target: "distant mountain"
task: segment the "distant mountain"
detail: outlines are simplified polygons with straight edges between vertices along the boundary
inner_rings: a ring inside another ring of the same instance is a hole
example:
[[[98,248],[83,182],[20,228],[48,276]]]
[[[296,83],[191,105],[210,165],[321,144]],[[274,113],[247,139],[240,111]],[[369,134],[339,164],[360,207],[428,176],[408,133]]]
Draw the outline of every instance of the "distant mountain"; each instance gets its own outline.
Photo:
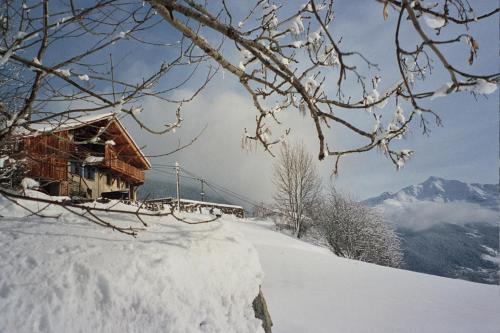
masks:
[[[408,186],[394,193],[385,192],[376,197],[366,200],[362,203],[379,209],[394,226],[401,237],[406,263],[409,270],[478,282],[499,284],[498,266],[499,244],[499,186],[490,184],[471,184],[455,180],[449,180],[432,176],[421,184]]]
[[[408,186],[394,193],[389,192],[385,192],[376,197],[365,200],[364,203],[370,206],[375,206],[381,204],[385,201],[390,199],[405,202],[427,201],[448,203],[449,202],[464,202],[476,204],[488,208],[499,210],[499,185],[487,184],[479,184],[475,183],[471,184],[466,183],[456,180],[448,180],[432,176],[421,184]]]

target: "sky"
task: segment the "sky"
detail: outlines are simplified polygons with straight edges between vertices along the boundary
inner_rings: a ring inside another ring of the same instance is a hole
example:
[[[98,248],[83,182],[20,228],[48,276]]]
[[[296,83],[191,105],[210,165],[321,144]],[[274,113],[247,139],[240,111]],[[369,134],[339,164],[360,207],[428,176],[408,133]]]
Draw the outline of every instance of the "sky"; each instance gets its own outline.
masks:
[[[415,151],[413,158],[399,172],[378,150],[347,157],[342,161],[339,176],[332,177],[333,159],[327,158],[317,164],[325,184],[333,183],[340,190],[360,199],[375,196],[385,191],[395,191],[410,184],[420,183],[432,175],[469,182],[498,183],[498,143],[499,141],[498,92],[487,97],[480,96],[476,99],[468,93],[461,93],[434,100],[425,104],[436,110],[443,119],[443,127],[431,126],[432,131],[429,136],[422,135],[419,126],[412,126],[411,133],[400,145]],[[184,123],[176,133],[160,137],[147,134],[129,124],[138,142],[145,146],[145,152],[167,152],[176,147],[179,141],[187,142],[207,124],[206,129],[198,141],[186,149],[166,158],[152,160],[153,164],[173,164],[176,160],[186,169],[213,182],[245,195],[258,202],[270,202],[273,193],[272,166],[277,160],[260,149],[255,152],[247,152],[241,148],[241,139],[244,128],[253,129],[256,112],[249,96],[229,74],[217,75],[204,92],[194,101],[184,106],[183,113]],[[362,51],[381,66],[383,79],[389,86],[395,70],[395,53],[392,46],[394,23],[391,19],[384,23],[381,5],[365,1],[344,1],[336,1],[336,22],[332,24],[345,41],[344,45]],[[478,66],[472,67],[480,73],[498,72],[498,39],[497,18],[472,31],[479,42]],[[318,146],[310,121],[296,114],[286,117],[286,123],[281,129],[291,127],[290,141],[303,141],[313,156],[317,156]],[[461,53],[449,53],[450,58],[466,69],[467,50]],[[349,142],[349,136],[335,137],[328,133],[327,138],[330,145],[337,140]],[[143,118],[153,125],[158,117],[154,112],[146,112]],[[159,103],[151,103],[144,107],[159,112],[162,107]],[[168,177],[152,170],[148,175],[155,178]],[[492,7],[482,6],[479,11]],[[436,78],[447,80],[444,75]],[[389,12],[394,18],[395,12]]]
[[[397,143],[397,147],[414,150],[415,154],[402,170],[396,171],[394,165],[378,151],[348,156],[341,161],[339,175],[332,176],[334,161],[331,157],[316,163],[325,185],[333,184],[338,189],[359,200],[378,195],[385,191],[394,191],[411,184],[419,183],[432,176],[469,182],[498,183],[499,123],[498,102],[498,90],[493,94],[475,98],[467,93],[459,93],[422,104],[437,111],[443,120],[443,127],[431,126],[432,133],[428,136],[422,135],[417,122],[413,125],[407,138]],[[251,98],[233,76],[221,70],[193,102],[182,105],[183,126],[175,132],[160,136],[147,133],[128,117],[123,120],[137,142],[147,155],[166,153],[176,148],[180,142],[188,142],[206,127],[199,139],[189,147],[169,156],[151,159],[154,169],[162,169],[162,165],[171,165],[178,161],[182,167],[211,182],[245,195],[256,202],[271,202],[273,193],[272,170],[276,159],[261,149],[251,153],[241,148],[241,139],[245,128],[253,132],[256,113]],[[398,79],[395,50],[393,46],[396,13],[391,10],[387,22],[382,17],[382,6],[374,1],[359,1],[337,0],[335,4],[335,18],[331,26],[336,39],[342,38],[342,47],[347,50],[357,50],[378,64],[382,71],[369,73],[382,76],[381,90],[389,87]],[[468,51],[466,43],[455,49],[444,49],[445,55],[458,67],[474,73],[493,73],[499,71],[498,52],[498,16],[470,28],[479,45],[478,57],[473,67],[467,64]],[[120,61],[122,70],[118,73],[120,79],[139,79],[155,71],[161,61],[175,57],[175,52],[146,46],[139,47],[131,41],[124,40],[110,49]],[[309,117],[303,117],[294,109],[279,114],[284,125],[274,127],[272,131],[278,135],[291,127],[289,142],[303,142],[314,157],[318,155],[318,144],[313,125]],[[139,117],[148,125],[158,128],[174,120],[176,105],[149,99],[143,101],[144,112]],[[336,128],[325,133],[329,147],[344,147],[358,141],[350,135]],[[181,36],[165,23],[153,29],[151,38],[162,43],[174,43]],[[432,77],[421,90],[436,89],[449,79],[436,61],[436,69]],[[172,97],[187,96],[197,88],[202,77],[201,73],[186,85],[174,92]],[[236,20],[243,18],[245,0],[228,1]],[[486,12],[498,5],[497,1],[473,2],[478,13]],[[403,27],[403,42],[409,49],[416,44],[415,35]],[[153,170],[147,173],[147,177],[172,181],[172,177]],[[231,59],[238,59],[238,54],[228,46],[225,54]],[[384,110],[387,114],[384,119],[392,117],[394,105],[388,104]],[[286,5],[295,8],[303,3],[298,1],[289,1]],[[324,71],[324,75],[331,80],[336,73]],[[168,75],[163,85],[168,86],[170,79]],[[212,35],[203,35],[211,42]],[[411,109],[403,104],[408,115]],[[170,83],[176,82],[176,77],[172,77]]]

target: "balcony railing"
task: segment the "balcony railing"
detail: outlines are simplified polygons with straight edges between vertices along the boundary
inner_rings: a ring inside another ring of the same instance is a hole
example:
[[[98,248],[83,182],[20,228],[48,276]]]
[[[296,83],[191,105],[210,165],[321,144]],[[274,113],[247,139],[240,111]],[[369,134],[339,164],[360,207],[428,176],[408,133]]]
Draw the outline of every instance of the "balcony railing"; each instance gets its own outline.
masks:
[[[116,153],[110,148],[107,145],[105,148],[105,157],[103,162],[104,166],[110,168],[110,169],[119,173],[123,176],[130,178],[138,183],[144,183],[145,175],[144,171],[137,168],[119,159]]]
[[[38,159],[36,159],[31,156],[30,163],[31,165],[29,175],[32,177],[45,179],[56,180],[67,180],[67,165],[65,161],[53,157],[45,158],[41,157]]]

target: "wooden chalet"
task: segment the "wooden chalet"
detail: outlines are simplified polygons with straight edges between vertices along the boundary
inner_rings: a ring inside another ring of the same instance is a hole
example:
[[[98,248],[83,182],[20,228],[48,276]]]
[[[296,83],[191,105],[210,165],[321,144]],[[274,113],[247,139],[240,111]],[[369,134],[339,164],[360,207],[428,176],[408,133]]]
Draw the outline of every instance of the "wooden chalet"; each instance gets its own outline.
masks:
[[[137,187],[143,184],[145,179],[145,171],[150,169],[151,165],[125,128],[112,112],[96,116],[80,117],[50,124],[37,124],[34,128],[34,134],[23,137],[21,147],[29,166],[29,176],[39,181],[43,190],[52,195],[65,196],[74,196],[94,199],[99,197],[135,199]]]

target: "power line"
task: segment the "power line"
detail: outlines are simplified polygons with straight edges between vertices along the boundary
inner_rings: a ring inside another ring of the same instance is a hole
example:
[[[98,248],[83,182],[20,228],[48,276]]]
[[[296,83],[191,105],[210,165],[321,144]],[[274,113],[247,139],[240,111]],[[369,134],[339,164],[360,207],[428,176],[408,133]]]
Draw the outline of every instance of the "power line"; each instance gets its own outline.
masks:
[[[154,167],[166,167],[170,168],[175,169],[175,165],[166,164],[162,164],[154,163],[151,165]]]
[[[209,188],[221,198],[227,202],[231,202],[232,201],[228,200],[225,196],[220,193],[209,184],[206,182],[205,182]]]
[[[216,188],[220,191],[225,193],[230,196],[236,198],[241,201],[257,206],[261,206],[262,205],[256,202],[252,199],[220,185],[204,180],[207,185],[208,186],[213,190],[215,191],[215,187]],[[190,175],[199,178],[203,178],[186,169],[182,167],[181,169],[186,173]]]
[[[207,184],[208,187],[208,185],[205,179],[202,179],[195,177],[179,174],[179,177],[191,180],[197,181],[201,181],[202,183],[201,193],[202,197],[202,201],[204,201],[203,184]],[[172,178],[176,177],[176,175],[175,171],[170,172],[162,169],[156,168],[152,168],[151,171],[158,173],[158,174],[171,176]],[[219,197],[224,200],[228,202],[231,202],[227,198],[213,188],[211,187],[209,188]]]
[[[207,181],[205,178],[198,175],[190,171],[183,167],[180,167],[183,173],[188,175],[179,174],[179,178],[180,177],[193,180],[201,181],[205,184],[216,194],[224,200],[230,202],[226,196],[232,197],[242,202],[250,204],[254,206],[263,207],[262,203],[259,203],[252,199],[242,194],[236,192],[223,186],[211,181]],[[175,165],[158,164],[154,164],[152,170],[159,173],[171,176],[176,176],[175,171]],[[165,171],[171,168],[172,172]]]
[[[168,175],[175,176],[175,170],[174,168],[172,172],[169,172],[159,168],[152,168],[151,171],[152,171],[163,174]],[[199,180],[201,179],[189,176],[183,175],[181,173],[180,177],[188,179]]]

